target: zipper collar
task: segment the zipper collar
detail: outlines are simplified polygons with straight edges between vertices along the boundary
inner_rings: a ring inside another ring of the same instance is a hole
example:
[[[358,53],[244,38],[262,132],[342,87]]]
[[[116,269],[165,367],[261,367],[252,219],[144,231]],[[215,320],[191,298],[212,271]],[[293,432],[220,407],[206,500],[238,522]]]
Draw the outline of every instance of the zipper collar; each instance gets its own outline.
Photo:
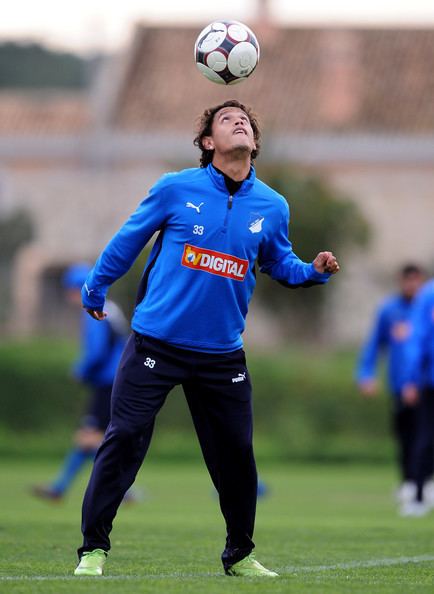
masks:
[[[224,176],[215,169],[211,163],[206,168],[207,172],[215,186],[226,194],[228,194],[228,192],[225,181]],[[249,193],[252,189],[255,182],[256,176],[254,167],[251,165],[249,177],[243,181],[241,187],[236,193],[237,196],[241,195],[245,195]]]

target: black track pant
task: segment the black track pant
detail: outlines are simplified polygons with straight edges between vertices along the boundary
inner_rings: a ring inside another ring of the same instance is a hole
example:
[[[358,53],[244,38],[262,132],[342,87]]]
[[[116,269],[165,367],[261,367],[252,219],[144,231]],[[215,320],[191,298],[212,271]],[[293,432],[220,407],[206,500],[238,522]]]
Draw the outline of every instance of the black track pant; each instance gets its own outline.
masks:
[[[424,482],[433,474],[434,448],[434,386],[421,390],[419,410],[418,432],[414,452],[414,456],[416,472],[417,494],[417,501],[423,501],[423,490]]]
[[[414,450],[418,432],[419,414],[418,406],[405,406],[398,399],[392,414],[392,424],[397,443],[397,450],[399,467],[402,481],[407,481],[416,482],[416,472]]]
[[[180,349],[155,339],[134,334],[129,339],[121,360],[113,388],[111,421],[107,429],[104,440],[98,451],[83,503],[82,518],[83,546],[78,549],[78,554],[98,548],[108,551],[113,520],[124,495],[133,482],[146,454],[152,435],[155,418],[171,389],[179,383],[183,387],[208,470],[219,495],[220,505],[226,524],[227,537],[222,559],[225,569],[249,554],[254,547],[253,536],[256,506],[257,476],[252,444],[252,423],[251,386],[243,350],[222,354],[210,354]]]

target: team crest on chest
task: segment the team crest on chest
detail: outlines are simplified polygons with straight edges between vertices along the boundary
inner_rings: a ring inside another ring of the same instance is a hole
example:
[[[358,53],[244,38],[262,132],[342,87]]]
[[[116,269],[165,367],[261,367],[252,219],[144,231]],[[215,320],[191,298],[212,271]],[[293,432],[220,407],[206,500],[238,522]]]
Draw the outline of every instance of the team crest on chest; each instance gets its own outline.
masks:
[[[248,226],[248,227],[252,234],[258,233],[262,231],[262,224],[265,219],[261,214],[255,213],[250,213],[250,216]]]

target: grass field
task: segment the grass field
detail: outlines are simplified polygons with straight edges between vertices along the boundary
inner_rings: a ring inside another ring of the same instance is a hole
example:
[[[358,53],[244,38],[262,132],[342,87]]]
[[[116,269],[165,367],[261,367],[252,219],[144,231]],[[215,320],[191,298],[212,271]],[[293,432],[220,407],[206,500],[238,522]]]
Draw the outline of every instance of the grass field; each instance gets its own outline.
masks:
[[[281,577],[272,581],[230,578],[223,575],[219,560],[224,538],[223,523],[205,471],[201,465],[157,464],[151,460],[145,463],[137,482],[144,495],[142,503],[121,507],[112,535],[112,549],[103,578],[76,578],[71,575],[76,563],[75,548],[80,542],[80,510],[81,494],[86,478],[82,477],[63,504],[48,504],[31,498],[27,493],[28,486],[51,476],[55,470],[54,462],[16,461],[0,463],[0,592],[57,594],[66,593],[190,593],[194,594],[267,593],[345,594],[350,593],[434,593],[434,515],[419,519],[403,519],[398,516],[393,504],[394,470],[384,466],[369,468],[365,466],[270,466],[261,469],[261,475],[270,487],[270,494],[259,502],[256,533],[257,557],[266,565],[280,572]]]

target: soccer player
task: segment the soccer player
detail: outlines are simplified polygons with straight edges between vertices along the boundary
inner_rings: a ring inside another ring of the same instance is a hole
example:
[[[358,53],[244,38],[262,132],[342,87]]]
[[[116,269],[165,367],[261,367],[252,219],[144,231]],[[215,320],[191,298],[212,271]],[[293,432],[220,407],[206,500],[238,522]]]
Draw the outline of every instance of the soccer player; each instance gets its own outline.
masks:
[[[204,111],[195,143],[201,151],[200,167],[164,175],[151,189],[147,197],[113,238],[99,257],[82,290],[84,308],[97,320],[105,320],[104,301],[108,287],[127,271],[154,233],[158,233],[141,280],[132,326],[133,332],[124,351],[113,388],[111,421],[97,455],[83,504],[82,529],[84,540],[78,551],[80,560],[75,575],[101,575],[110,545],[109,535],[116,512],[125,491],[132,484],[150,443],[155,417],[173,386],[182,384],[208,470],[219,495],[220,506],[226,523],[227,538],[222,560],[226,574],[234,576],[278,576],[258,562],[252,553],[257,491],[257,476],[252,444],[251,384],[241,339],[249,302],[255,285],[257,262],[261,271],[287,286],[300,287],[325,283],[340,267],[330,251],[320,252],[311,263],[302,262],[293,252],[288,236],[289,210],[285,199],[256,178],[252,162],[259,152],[260,134],[257,122],[249,109],[237,101],[232,100]]]
[[[86,263],[78,263],[69,267],[63,276],[62,283],[65,289],[67,299],[74,307],[79,307],[82,313],[81,320],[81,350],[80,357],[73,367],[73,376],[88,387],[90,393],[87,411],[74,437],[74,445],[65,458],[59,473],[50,485],[37,485],[32,488],[32,493],[38,497],[53,501],[60,501],[85,463],[94,458],[110,419],[110,405],[112,385],[118,364],[125,345],[128,332],[128,324],[123,314],[117,305],[110,301],[105,304],[109,315],[101,324],[89,316],[81,309],[81,289],[92,266]]]
[[[405,398],[410,401],[419,402],[419,417],[418,432],[414,453],[417,491],[413,501],[407,502],[402,511],[404,515],[413,516],[423,516],[434,506],[434,496],[432,483],[427,483],[427,468],[432,470],[434,455],[434,279],[431,279],[422,287],[415,300],[412,316],[412,331],[407,344],[407,349],[403,393]]]
[[[416,437],[418,420],[416,402],[403,396],[405,344],[410,334],[410,319],[415,296],[425,279],[424,271],[417,265],[409,264],[402,267],[399,274],[399,292],[387,298],[379,308],[373,326],[360,354],[357,372],[357,381],[361,394],[370,398],[378,393],[377,368],[379,359],[381,354],[388,355],[388,381],[392,402],[392,424],[397,444],[401,484],[397,492],[398,502],[403,503],[413,498],[416,490],[415,480],[414,455],[413,451]]]

